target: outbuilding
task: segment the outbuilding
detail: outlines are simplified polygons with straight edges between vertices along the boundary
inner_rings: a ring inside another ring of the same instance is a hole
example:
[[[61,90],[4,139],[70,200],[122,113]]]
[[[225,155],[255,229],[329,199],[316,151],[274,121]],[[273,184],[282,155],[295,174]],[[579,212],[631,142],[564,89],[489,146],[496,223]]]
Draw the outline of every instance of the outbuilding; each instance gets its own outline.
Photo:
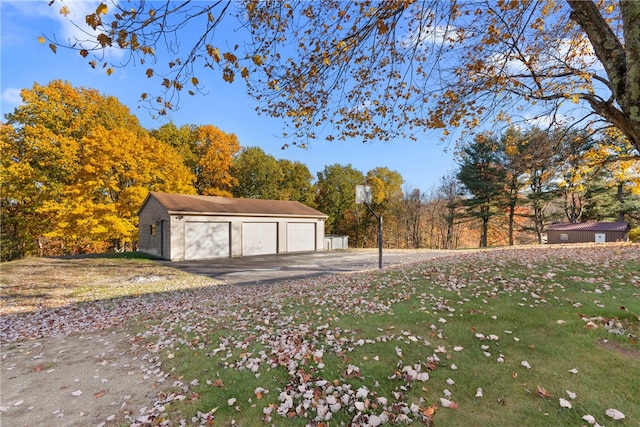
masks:
[[[192,260],[298,252],[323,251],[326,214],[296,201],[249,199],[150,192],[138,212],[139,222],[139,250],[172,261]]]
[[[547,243],[551,244],[570,243],[588,243],[593,242],[598,243],[624,241],[628,241],[628,236],[630,229],[630,225],[626,222],[582,222],[580,223],[553,223],[547,227]]]

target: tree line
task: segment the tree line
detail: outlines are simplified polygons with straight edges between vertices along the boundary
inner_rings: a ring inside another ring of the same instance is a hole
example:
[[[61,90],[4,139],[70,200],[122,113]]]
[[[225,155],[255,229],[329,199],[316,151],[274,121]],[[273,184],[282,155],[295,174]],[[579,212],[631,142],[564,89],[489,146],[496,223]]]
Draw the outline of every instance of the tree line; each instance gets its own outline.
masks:
[[[349,235],[352,247],[375,247],[377,222],[364,206],[355,204],[354,186],[364,184],[372,186],[372,208],[384,217],[385,247],[410,248],[448,248],[540,242],[545,225],[552,220],[627,220],[635,225],[640,219],[640,173],[629,140],[612,132],[604,139],[562,128],[552,132],[511,128],[502,135],[479,134],[460,151],[458,170],[441,179],[440,183],[427,191],[406,187],[400,173],[381,166],[364,173],[350,165],[330,164],[314,177],[303,163],[272,157],[258,147],[242,147],[236,137],[210,125],[182,125],[169,123],[152,130],[145,130],[134,115],[114,97],[102,95],[94,89],[75,88],[67,82],[56,81],[22,90],[23,104],[6,116],[1,128],[2,163],[0,168],[2,261],[35,255],[53,255],[134,249],[137,238],[137,211],[149,191],[299,201],[327,213],[326,233]]]

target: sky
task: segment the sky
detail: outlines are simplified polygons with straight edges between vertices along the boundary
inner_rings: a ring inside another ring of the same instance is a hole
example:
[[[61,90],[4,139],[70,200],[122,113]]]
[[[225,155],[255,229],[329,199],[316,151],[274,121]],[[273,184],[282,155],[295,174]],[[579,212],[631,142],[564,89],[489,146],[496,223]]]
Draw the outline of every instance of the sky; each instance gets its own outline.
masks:
[[[143,67],[130,65],[124,68],[117,68],[111,76],[107,76],[102,69],[92,69],[77,52],[60,48],[55,55],[46,44],[39,43],[38,37],[42,35],[55,36],[60,40],[66,40],[73,30],[59,12],[60,2],[48,7],[49,0],[28,1],[11,1],[1,0],[0,5],[0,99],[2,119],[20,104],[20,89],[31,89],[34,83],[45,85],[54,80],[67,81],[74,86],[96,89],[104,95],[115,96],[135,114],[146,129],[156,129],[172,120],[177,127],[184,125],[213,125],[225,132],[235,134],[243,147],[258,147],[278,159],[287,159],[304,163],[315,176],[327,166],[335,164],[351,165],[365,174],[373,168],[384,167],[397,171],[403,176],[405,189],[418,189],[427,192],[438,186],[440,178],[455,171],[457,166],[452,155],[453,145],[440,142],[437,134],[427,132],[419,141],[401,140],[385,143],[381,142],[365,143],[358,140],[326,142],[321,140],[312,141],[306,149],[294,147],[282,149],[283,144],[290,142],[281,137],[285,125],[281,120],[258,115],[255,110],[257,103],[246,94],[246,86],[240,77],[232,84],[224,82],[219,73],[199,70],[198,77],[207,95],[181,96],[178,110],[157,119],[139,103],[140,93],[157,91],[158,80],[145,78]],[[75,21],[84,22],[82,8],[95,9],[97,2],[66,0],[66,4],[81,17]],[[219,34],[221,38],[233,39],[235,32],[223,29]]]

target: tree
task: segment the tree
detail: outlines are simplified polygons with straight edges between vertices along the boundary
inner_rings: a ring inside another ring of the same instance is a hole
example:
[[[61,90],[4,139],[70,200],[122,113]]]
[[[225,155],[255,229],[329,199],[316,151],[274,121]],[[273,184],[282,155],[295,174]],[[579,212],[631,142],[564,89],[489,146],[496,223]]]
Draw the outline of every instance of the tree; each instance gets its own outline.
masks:
[[[2,236],[22,239],[7,257],[17,257],[35,253],[52,241],[62,242],[64,252],[99,251],[109,248],[121,249],[130,246],[137,237],[137,211],[149,190],[192,193],[194,178],[184,166],[180,157],[172,148],[150,137],[126,108],[111,97],[102,96],[95,90],[74,88],[68,83],[55,81],[46,86],[35,84],[32,90],[22,90],[23,104],[7,115],[7,124],[2,127],[2,206],[12,213],[12,221],[2,223]]]
[[[594,170],[588,163],[586,153],[592,148],[593,142],[591,138],[583,132],[559,130],[553,137],[556,148],[556,166],[558,173],[558,190],[563,197],[564,211],[568,222],[573,223],[579,222],[582,216],[586,194],[592,182]]]
[[[419,189],[411,189],[407,188],[403,193],[401,216],[404,227],[405,246],[408,248],[421,248],[421,237],[422,217],[424,212],[425,196]]]
[[[283,177],[279,187],[281,194],[281,199],[288,200],[298,201],[307,205],[311,206],[315,204],[315,187],[313,183],[313,176],[306,165],[297,161],[292,161],[285,159],[279,159],[278,161]]]
[[[230,171],[234,156],[240,150],[239,141],[235,135],[226,133],[212,125],[184,125],[178,128],[171,122],[162,126],[158,129],[151,132],[153,136],[161,140],[179,152],[183,159],[184,164],[189,168],[196,177],[196,187],[198,194],[227,196],[231,196],[231,190],[237,183]]]
[[[355,241],[356,247],[360,244],[361,237],[357,231],[359,218],[369,212],[358,212],[355,202],[355,186],[363,184],[365,180],[364,174],[349,164],[345,166],[335,164],[325,167],[322,171],[318,172],[316,184],[317,189],[316,204],[318,209],[328,215],[326,223],[326,232],[330,233],[350,235]]]
[[[286,3],[246,0],[234,11],[251,40],[242,50],[223,48],[229,41],[216,39],[214,29],[231,14],[231,2],[202,3],[142,2],[125,5],[103,3],[78,26],[88,25],[86,40],[70,40],[64,45],[75,49],[95,67],[101,62],[108,75],[119,65],[133,63],[152,64],[159,59],[163,40],[172,59],[142,70],[150,77],[157,77],[164,96],[157,97],[145,92],[141,95],[163,112],[173,107],[173,97],[183,91],[194,94],[200,90],[199,67],[216,70],[230,83],[238,75],[247,81],[251,93],[263,104],[262,111],[288,120],[298,141],[315,137],[319,125],[331,124],[327,139],[356,137],[367,140],[390,140],[399,136],[417,138],[424,128],[473,127],[483,119],[494,118],[500,121],[533,111],[538,116],[560,117],[573,106],[574,122],[596,131],[603,127],[616,127],[639,153],[640,146],[640,36],[636,27],[640,17],[640,3],[633,1],[598,2],[577,0],[446,2],[394,2],[359,0],[340,2],[313,2],[294,0]],[[117,49],[127,51],[122,64],[111,63],[104,49]],[[191,46],[180,52],[174,40],[189,40]],[[59,12],[73,20],[70,8],[64,4]],[[50,45],[53,51],[59,43],[54,38]],[[195,37],[189,33],[199,27]]]
[[[447,249],[452,249],[456,247],[454,240],[456,220],[459,219],[461,215],[459,211],[463,204],[462,196],[464,189],[460,180],[456,177],[452,175],[447,175],[442,177],[437,191],[440,200],[444,201],[445,209],[443,214],[446,224],[446,235],[443,247]]]
[[[372,201],[370,205],[376,214],[384,218],[384,229],[388,238],[382,240],[388,246],[397,246],[401,233],[400,229],[400,224],[397,220],[400,213],[403,196],[402,186],[404,182],[402,175],[398,172],[385,167],[377,167],[367,172],[365,183],[371,186],[372,196]],[[364,236],[377,236],[378,221],[372,221],[373,215],[366,215],[364,222]],[[374,224],[376,228],[369,228]]]
[[[233,196],[238,197],[262,199],[272,199],[277,200],[281,199],[281,192],[279,186],[285,176],[277,160],[273,156],[266,154],[260,147],[248,147],[241,150],[234,161],[231,171],[232,176],[237,180],[237,184],[232,190]]]
[[[480,247],[487,247],[488,225],[490,218],[497,213],[496,209],[500,203],[505,184],[505,171],[500,159],[499,148],[499,142],[490,136],[482,134],[476,137],[473,142],[463,149],[460,166],[457,177],[471,196],[463,201],[469,215],[480,220],[482,224],[480,242]]]
[[[508,233],[509,245],[514,245],[514,231],[516,211],[521,198],[520,193],[524,185],[523,176],[526,170],[526,163],[521,155],[521,142],[522,136],[520,131],[515,128],[510,128],[502,135],[500,147],[503,152],[503,164],[505,169],[506,195],[506,204],[508,208]]]
[[[552,136],[547,132],[537,128],[532,128],[524,133],[516,143],[516,148],[526,167],[524,179],[528,189],[526,194],[531,210],[530,218],[532,222],[532,226],[539,244],[543,243],[543,234],[547,220],[547,210],[549,202],[556,197],[556,188],[554,183],[557,171],[554,154],[554,141]]]

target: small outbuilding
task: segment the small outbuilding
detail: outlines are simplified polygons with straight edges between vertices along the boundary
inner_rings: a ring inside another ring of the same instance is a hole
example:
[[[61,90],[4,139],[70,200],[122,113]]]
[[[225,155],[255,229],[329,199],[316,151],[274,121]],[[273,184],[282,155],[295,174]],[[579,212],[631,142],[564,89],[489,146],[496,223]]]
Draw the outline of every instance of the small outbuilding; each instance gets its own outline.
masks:
[[[324,247],[324,234],[326,215],[319,211],[296,201],[265,200],[161,193],[152,191],[146,198],[138,212],[139,222],[138,250],[172,261],[192,260],[298,252],[323,251]]]
[[[628,241],[628,236],[630,229],[630,225],[626,222],[583,222],[581,223],[553,223],[547,227],[547,243],[551,244],[572,243],[589,243],[593,242],[598,243],[624,241]]]

